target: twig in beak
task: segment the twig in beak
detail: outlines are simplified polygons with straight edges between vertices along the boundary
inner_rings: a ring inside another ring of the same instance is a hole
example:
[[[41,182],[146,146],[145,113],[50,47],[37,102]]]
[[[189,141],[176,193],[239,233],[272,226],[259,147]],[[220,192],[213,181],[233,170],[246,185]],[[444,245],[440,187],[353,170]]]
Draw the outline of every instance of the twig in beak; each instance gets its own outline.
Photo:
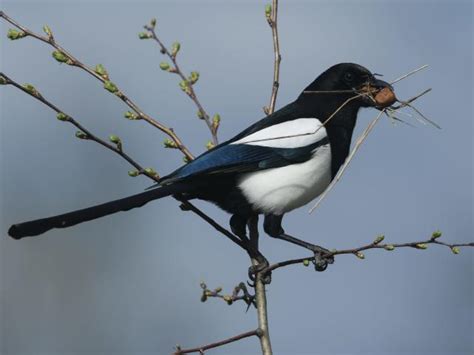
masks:
[[[329,192],[334,186],[341,178],[347,167],[358,150],[368,135],[384,113],[387,111],[385,109],[380,111],[378,115],[372,120],[363,133],[359,136],[355,145],[351,152],[338,172],[334,178],[313,207],[308,211],[311,213],[318,207]]]
[[[392,121],[393,124],[395,124],[394,120],[395,121],[402,123],[411,127],[417,128],[413,125],[408,122],[404,121],[393,114],[398,112],[392,109],[388,108],[386,112],[385,113]]]
[[[441,129],[441,127],[436,123],[428,118],[419,110],[414,106],[408,102],[407,101],[406,106],[407,106],[414,110],[417,114],[427,122],[434,126],[435,127],[439,129]]]
[[[422,66],[400,77],[396,79],[389,83],[392,85],[420,71],[428,67],[428,65],[426,64]]]

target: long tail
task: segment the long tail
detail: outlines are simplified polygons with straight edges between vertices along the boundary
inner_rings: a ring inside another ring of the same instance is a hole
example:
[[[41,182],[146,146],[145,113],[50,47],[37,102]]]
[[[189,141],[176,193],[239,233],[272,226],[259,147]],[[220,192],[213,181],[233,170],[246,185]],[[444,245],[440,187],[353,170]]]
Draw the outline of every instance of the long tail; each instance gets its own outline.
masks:
[[[30,236],[36,236],[44,233],[54,228],[66,228],[84,222],[92,220],[122,211],[127,211],[136,207],[140,207],[153,200],[162,198],[171,195],[189,191],[189,185],[182,183],[176,183],[174,184],[160,187],[134,195],[102,204],[79,210],[51,217],[35,220],[13,225],[9,228],[8,233],[13,239],[19,239]]]

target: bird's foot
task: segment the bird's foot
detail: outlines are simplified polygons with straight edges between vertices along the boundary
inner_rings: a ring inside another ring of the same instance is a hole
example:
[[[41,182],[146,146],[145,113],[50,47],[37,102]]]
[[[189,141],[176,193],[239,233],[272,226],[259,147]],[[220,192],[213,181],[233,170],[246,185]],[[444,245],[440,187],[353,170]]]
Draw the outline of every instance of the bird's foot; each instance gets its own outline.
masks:
[[[258,263],[249,267],[248,272],[249,279],[251,280],[252,284],[248,284],[253,287],[258,276],[259,277],[260,277],[263,283],[267,285],[271,283],[271,272],[264,272],[264,271],[269,265],[269,263],[264,256],[259,256],[254,259],[256,259]]]
[[[315,270],[320,272],[325,271],[329,264],[333,264],[334,262],[334,257],[329,250],[322,247],[316,245],[312,245],[309,249],[313,251],[314,255],[314,259],[313,262],[315,269]]]

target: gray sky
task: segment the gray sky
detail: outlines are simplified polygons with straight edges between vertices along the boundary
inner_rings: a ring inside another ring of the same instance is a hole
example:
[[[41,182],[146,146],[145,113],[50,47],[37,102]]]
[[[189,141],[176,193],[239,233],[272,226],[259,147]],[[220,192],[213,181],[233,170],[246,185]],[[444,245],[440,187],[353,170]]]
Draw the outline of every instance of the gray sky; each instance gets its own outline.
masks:
[[[150,184],[143,178],[130,179],[127,163],[91,142],[75,140],[73,126],[57,121],[52,111],[10,87],[2,87],[1,92],[1,239],[2,354],[168,354],[176,343],[192,347],[256,328],[256,314],[242,305],[228,306],[216,300],[200,304],[199,280],[205,280],[209,286],[230,289],[246,277],[248,261],[244,254],[197,217],[180,211],[173,199],[164,199],[135,210],[20,242],[8,239],[5,232],[11,223],[52,215],[136,193]],[[396,86],[398,97],[407,98],[430,86],[435,90],[416,105],[443,127],[442,131],[418,124],[414,129],[384,120],[370,136],[342,180],[315,214],[309,216],[305,207],[288,215],[283,222],[288,233],[330,248],[349,248],[367,243],[382,232],[390,242],[402,242],[426,238],[435,228],[443,230],[445,242],[473,240],[472,102],[473,92],[472,2],[466,1],[281,1],[279,26],[283,60],[278,108],[294,99],[309,82],[330,65],[344,61],[358,62],[389,80],[425,63],[431,67]],[[91,66],[103,62],[115,82],[147,112],[177,131],[194,153],[202,152],[209,135],[203,123],[194,118],[196,109],[178,88],[176,77],[161,71],[157,66],[162,59],[153,43],[136,38],[142,27],[152,16],[158,19],[158,34],[169,44],[178,39],[183,46],[178,59],[184,69],[202,73],[196,89],[205,108],[222,116],[221,139],[227,139],[263,116],[262,107],[269,99],[273,56],[270,32],[263,15],[264,1],[38,1],[3,0],[1,9],[37,32],[46,22],[53,30],[58,41]],[[368,250],[365,261],[343,255],[323,274],[298,266],[276,272],[268,290],[271,333],[275,354],[472,354],[474,329],[473,252],[465,249],[456,257],[447,249],[431,247],[427,251],[399,250],[392,253]],[[163,134],[141,122],[132,122],[121,117],[127,108],[84,72],[53,61],[50,47],[30,39],[12,42],[5,39],[6,26],[2,23],[1,70],[20,82],[33,83],[49,99],[103,137],[113,133],[121,136],[127,151],[145,165],[154,167],[164,175],[182,164],[179,152],[162,149]],[[306,255],[303,250],[262,235],[262,249],[271,262]],[[258,354],[258,341],[251,338],[215,353],[230,354]],[[228,216],[203,202],[197,204],[227,226]],[[377,112],[368,109],[359,115],[358,134]]]

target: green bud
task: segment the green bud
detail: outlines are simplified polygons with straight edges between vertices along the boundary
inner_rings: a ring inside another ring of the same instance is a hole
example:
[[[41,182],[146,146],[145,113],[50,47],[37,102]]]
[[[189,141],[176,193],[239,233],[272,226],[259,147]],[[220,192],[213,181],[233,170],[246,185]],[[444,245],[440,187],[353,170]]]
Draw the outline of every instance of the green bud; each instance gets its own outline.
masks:
[[[88,138],[87,134],[81,131],[76,131],[75,136],[80,139],[88,139]]]
[[[61,121],[68,121],[69,119],[69,117],[65,114],[63,112],[59,112],[57,115],[57,119]]]
[[[222,291],[222,287],[218,287],[213,291],[216,293],[220,293]]]
[[[191,91],[190,90],[189,85],[187,80],[183,80],[179,82],[179,87],[180,87],[182,91],[187,92],[185,93],[190,94]]]
[[[37,95],[39,94],[35,87],[31,84],[29,84],[27,83],[23,85],[23,87],[26,91],[35,96],[39,96]]]
[[[420,244],[416,244],[416,248],[418,249],[422,249],[423,250],[428,248],[428,245],[423,243],[418,243]]]
[[[224,295],[223,297],[224,301],[226,301],[228,305],[231,305],[233,302],[232,297],[229,295]]]
[[[152,176],[156,176],[157,174],[157,172],[152,168],[145,168],[145,172],[149,175]]]
[[[192,160],[186,156],[183,157],[183,162],[187,164],[188,163]]]
[[[117,144],[121,143],[121,139],[118,136],[114,135],[110,135],[109,138],[110,142]]]
[[[199,79],[199,73],[195,71],[193,71],[189,77],[189,81],[191,84],[195,84]]]
[[[48,35],[48,37],[52,37],[52,32],[49,26],[48,25],[44,25],[43,27],[43,31],[47,34],[45,35]]]
[[[130,111],[126,111],[124,114],[124,117],[130,120],[135,120],[139,119],[138,113],[137,115],[135,112]]]
[[[200,119],[204,119],[205,116],[204,115],[203,111],[199,110],[197,112],[197,117]]]
[[[174,149],[178,148],[176,143],[172,140],[168,138],[166,138],[163,142],[165,148],[170,148]]]
[[[214,148],[214,143],[212,141],[208,141],[206,144],[206,149],[209,150],[213,148]]]
[[[272,17],[271,16],[272,10],[272,6],[271,4],[267,4],[265,7],[265,16],[268,18]]]
[[[395,248],[395,246],[391,244],[389,244],[385,246],[384,249],[388,251],[393,251]]]
[[[383,236],[385,235],[380,235],[378,236],[377,236],[373,243],[374,244],[378,244],[383,241],[385,237]]]
[[[177,55],[180,49],[180,44],[179,42],[174,42],[172,45],[171,50],[171,54],[174,58]]]
[[[357,252],[355,255],[360,259],[362,260],[365,259],[365,255],[361,252]]]
[[[112,82],[107,80],[107,81],[104,82],[104,88],[110,92],[112,93],[116,93],[118,90],[117,86]]]
[[[159,66],[160,68],[161,69],[165,71],[168,71],[170,68],[170,64],[167,62],[161,62]]]
[[[212,119],[212,129],[214,133],[216,133],[220,125],[221,118],[219,114],[215,114]]]
[[[15,40],[20,39],[28,35],[25,32],[16,30],[17,29],[9,29],[7,33],[7,37],[11,40]]]
[[[151,35],[148,33],[144,32],[140,32],[138,35],[139,39],[147,39],[151,38]]]
[[[5,85],[7,84],[7,80],[4,76],[0,75],[0,85]]]
[[[138,170],[130,170],[129,172],[128,170],[128,175],[131,177],[136,177],[140,175],[138,174],[140,174]]]
[[[58,62],[63,63],[67,63],[70,61],[69,57],[62,52],[55,50],[57,51],[53,51],[52,54],[53,58],[57,60]]]
[[[460,248],[458,247],[451,247],[451,251],[455,254],[459,254],[460,252]]]
[[[154,28],[156,26],[156,22],[157,22],[156,18],[152,18],[150,22],[150,25]]]
[[[436,239],[441,237],[442,236],[442,232],[438,230],[432,233],[432,239]]]
[[[307,267],[310,265],[310,261],[308,259],[304,259],[306,260],[303,260],[303,264],[306,268]]]
[[[105,79],[107,79],[109,78],[108,73],[104,66],[101,64],[97,64],[95,67],[94,71]]]

